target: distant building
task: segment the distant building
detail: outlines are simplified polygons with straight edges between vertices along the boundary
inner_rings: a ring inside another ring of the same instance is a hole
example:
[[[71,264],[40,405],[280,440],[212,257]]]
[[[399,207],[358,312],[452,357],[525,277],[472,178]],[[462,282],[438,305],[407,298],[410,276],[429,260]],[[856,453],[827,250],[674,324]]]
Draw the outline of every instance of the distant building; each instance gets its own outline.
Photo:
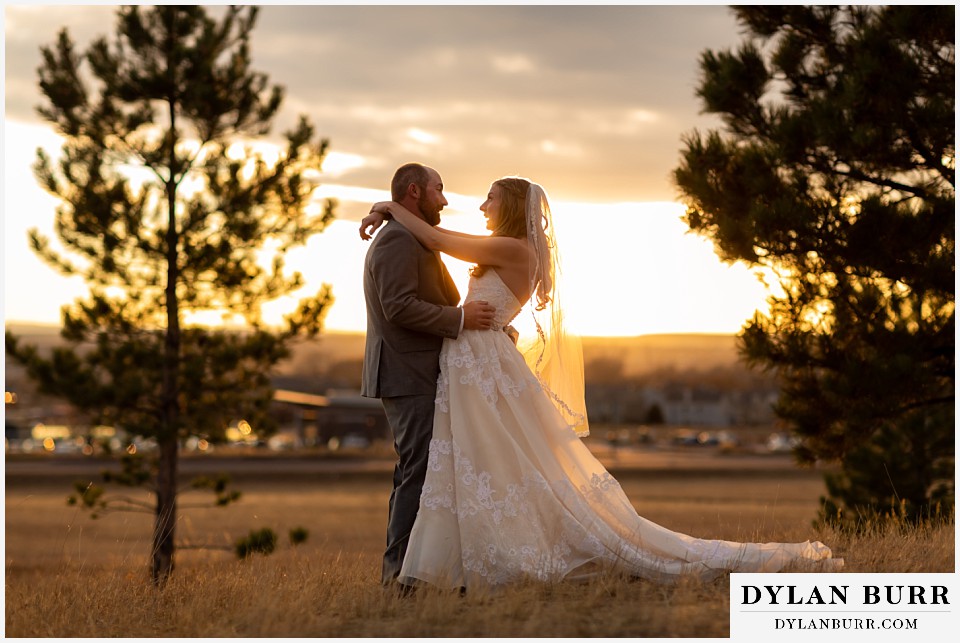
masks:
[[[663,414],[664,422],[669,425],[714,427],[753,426],[773,423],[776,418],[772,409],[778,398],[777,391],[721,391],[708,387],[694,387],[675,385],[662,388],[645,389],[646,400],[649,405],[659,407]]]
[[[775,390],[769,391],[759,390],[755,391],[745,391],[731,395],[735,423],[739,425],[762,425],[775,423],[777,418],[774,412],[774,407],[779,398],[779,393]]]
[[[670,387],[663,391],[662,408],[666,424],[698,426],[727,427],[734,424],[734,415],[731,403],[727,396],[718,391],[701,387]]]
[[[328,445],[333,438],[340,442],[347,438],[361,439],[369,442],[391,438],[391,434],[381,402],[377,399],[363,397],[356,391],[328,391],[327,395],[317,395],[285,390],[276,390],[273,403],[286,407],[284,414],[288,419],[286,430],[293,431],[305,446]]]

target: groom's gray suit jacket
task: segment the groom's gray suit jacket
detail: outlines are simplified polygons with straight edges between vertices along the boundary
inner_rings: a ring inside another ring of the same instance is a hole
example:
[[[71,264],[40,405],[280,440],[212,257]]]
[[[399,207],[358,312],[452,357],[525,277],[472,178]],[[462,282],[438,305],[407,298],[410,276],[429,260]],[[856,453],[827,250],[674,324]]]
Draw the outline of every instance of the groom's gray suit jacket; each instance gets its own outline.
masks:
[[[458,337],[462,314],[456,307],[461,296],[438,254],[423,247],[408,230],[398,223],[389,221],[371,243],[366,255],[363,281],[367,312],[367,330],[361,392],[363,396],[376,398],[435,393],[439,371],[439,353],[444,337]]]

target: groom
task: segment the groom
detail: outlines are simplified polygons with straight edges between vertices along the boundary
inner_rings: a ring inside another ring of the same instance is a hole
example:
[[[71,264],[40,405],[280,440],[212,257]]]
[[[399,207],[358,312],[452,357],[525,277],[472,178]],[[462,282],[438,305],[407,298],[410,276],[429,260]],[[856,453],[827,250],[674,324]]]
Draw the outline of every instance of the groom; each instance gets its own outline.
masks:
[[[462,330],[481,330],[491,328],[495,309],[486,302],[476,301],[457,307],[460,295],[438,254],[425,248],[401,225],[391,220],[387,222],[372,242],[366,255],[363,282],[367,313],[367,329],[361,395],[381,399],[394,439],[394,445],[399,458],[394,471],[393,489],[389,502],[387,542],[382,569],[382,584],[389,585],[397,580],[417,512],[427,466],[429,445],[432,434],[440,351],[443,337],[456,338]],[[409,163],[396,170],[391,185],[391,198],[431,225],[440,223],[440,212],[447,202],[443,194],[443,182],[436,170],[416,163]]]

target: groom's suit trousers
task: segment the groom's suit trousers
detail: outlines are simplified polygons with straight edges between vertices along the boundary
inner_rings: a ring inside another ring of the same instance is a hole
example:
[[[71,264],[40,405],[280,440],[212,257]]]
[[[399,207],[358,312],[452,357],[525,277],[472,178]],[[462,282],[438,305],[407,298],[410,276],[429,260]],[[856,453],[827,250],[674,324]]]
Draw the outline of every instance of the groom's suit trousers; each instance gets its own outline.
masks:
[[[394,435],[394,445],[399,457],[394,469],[393,488],[390,497],[387,530],[387,546],[384,554],[382,572],[382,582],[387,585],[399,575],[409,539],[417,514],[428,462],[430,441],[432,436],[435,405],[435,394],[381,398],[382,403]]]

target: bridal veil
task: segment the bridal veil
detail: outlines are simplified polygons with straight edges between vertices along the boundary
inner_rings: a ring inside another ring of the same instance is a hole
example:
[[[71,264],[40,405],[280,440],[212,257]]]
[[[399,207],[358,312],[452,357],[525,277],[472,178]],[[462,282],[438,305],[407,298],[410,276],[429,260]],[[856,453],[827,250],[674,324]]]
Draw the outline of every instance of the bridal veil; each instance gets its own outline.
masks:
[[[529,304],[536,329],[536,336],[518,343],[525,360],[548,395],[557,407],[569,427],[582,437],[588,435],[589,431],[584,394],[584,377],[581,338],[567,332],[561,295],[562,270],[559,250],[551,211],[546,193],[540,185],[530,182],[526,197],[525,211],[528,243],[534,251],[531,260],[531,299]]]

